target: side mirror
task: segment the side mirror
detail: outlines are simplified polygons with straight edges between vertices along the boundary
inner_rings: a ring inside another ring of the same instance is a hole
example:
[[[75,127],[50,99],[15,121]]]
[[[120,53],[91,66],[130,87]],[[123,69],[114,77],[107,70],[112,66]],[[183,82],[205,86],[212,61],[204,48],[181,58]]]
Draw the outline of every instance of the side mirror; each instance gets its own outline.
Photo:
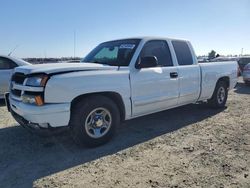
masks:
[[[137,64],[136,62],[135,68],[137,69],[146,68],[155,67],[159,64],[156,62],[158,62],[157,58],[154,56],[145,56],[147,57],[142,57],[138,62]]]

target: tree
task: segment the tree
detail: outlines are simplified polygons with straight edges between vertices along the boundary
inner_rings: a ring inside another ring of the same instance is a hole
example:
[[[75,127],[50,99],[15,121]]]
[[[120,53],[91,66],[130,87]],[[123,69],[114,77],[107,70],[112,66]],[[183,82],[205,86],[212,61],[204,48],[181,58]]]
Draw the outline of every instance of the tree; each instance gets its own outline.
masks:
[[[210,53],[209,51],[208,58],[209,59],[214,59],[216,56],[216,52],[213,50],[212,49]]]

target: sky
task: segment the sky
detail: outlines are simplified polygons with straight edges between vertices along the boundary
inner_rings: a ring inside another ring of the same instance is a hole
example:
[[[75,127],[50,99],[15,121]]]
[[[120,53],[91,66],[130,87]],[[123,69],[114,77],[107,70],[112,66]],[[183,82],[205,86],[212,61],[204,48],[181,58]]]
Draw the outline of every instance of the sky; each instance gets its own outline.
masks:
[[[74,32],[75,34],[75,55],[79,57],[84,57],[89,51],[102,42],[110,40],[129,37],[148,36],[156,36],[186,39],[190,41],[193,45],[197,55],[206,55],[209,51],[214,50],[221,55],[240,54],[243,47],[243,54],[250,54],[250,0],[0,0],[0,54],[7,54],[17,46],[17,48],[12,55],[22,58],[29,57],[67,57],[74,56]]]

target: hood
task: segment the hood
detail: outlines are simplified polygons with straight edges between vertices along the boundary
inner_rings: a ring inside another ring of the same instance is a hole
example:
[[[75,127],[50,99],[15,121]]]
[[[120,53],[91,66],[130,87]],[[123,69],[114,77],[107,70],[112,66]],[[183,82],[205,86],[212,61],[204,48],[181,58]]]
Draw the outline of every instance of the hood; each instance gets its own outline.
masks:
[[[117,68],[118,67],[91,63],[52,63],[50,64],[45,64],[33,65],[23,66],[15,68],[15,72],[19,72],[23,73],[27,75],[30,74],[43,73],[50,74],[63,72],[80,71],[102,70],[116,70]]]

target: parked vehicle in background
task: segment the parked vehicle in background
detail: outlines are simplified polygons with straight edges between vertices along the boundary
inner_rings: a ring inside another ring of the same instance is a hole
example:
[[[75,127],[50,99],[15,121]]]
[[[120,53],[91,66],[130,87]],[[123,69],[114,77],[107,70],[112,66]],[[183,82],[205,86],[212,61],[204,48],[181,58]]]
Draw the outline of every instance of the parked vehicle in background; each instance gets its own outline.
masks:
[[[250,57],[246,56],[238,57],[225,57],[221,56],[223,57],[218,57],[210,60],[210,62],[216,62],[231,61],[237,61],[238,65],[238,69],[237,72],[238,76],[241,76],[243,72],[244,66],[248,64],[249,62],[250,64]]]
[[[249,85],[250,85],[250,63],[248,63],[248,64],[244,66],[243,72],[242,76],[243,74],[243,79],[246,84]]]
[[[197,59],[198,63],[205,63],[210,61],[206,58],[204,57],[198,57]]]
[[[241,74],[242,74],[245,66],[249,63],[250,63],[250,57],[248,56],[244,56],[237,58],[237,60]]]
[[[14,117],[21,126],[35,129],[50,130],[57,127],[69,126],[76,142],[90,146],[97,146],[105,143],[114,135],[116,127],[122,121],[192,103],[207,101],[209,105],[215,108],[221,108],[225,106],[228,94],[228,90],[234,88],[237,82],[237,62],[233,61],[198,64],[195,53],[189,41],[176,39],[143,37],[111,41],[102,43],[95,48],[79,63],[62,63],[20,67],[16,68],[12,78],[12,84],[9,95],[5,95],[8,102],[8,107]]]
[[[208,60],[211,62],[217,62],[232,61],[236,61],[239,59],[236,57],[228,57],[221,56]]]
[[[8,56],[0,55],[0,99],[4,98],[4,93],[8,91],[9,84],[11,77],[11,76],[15,67],[27,65],[31,65],[31,64],[21,59],[10,56]]]
[[[68,63],[80,63],[80,60],[70,60],[68,61],[66,62]]]

